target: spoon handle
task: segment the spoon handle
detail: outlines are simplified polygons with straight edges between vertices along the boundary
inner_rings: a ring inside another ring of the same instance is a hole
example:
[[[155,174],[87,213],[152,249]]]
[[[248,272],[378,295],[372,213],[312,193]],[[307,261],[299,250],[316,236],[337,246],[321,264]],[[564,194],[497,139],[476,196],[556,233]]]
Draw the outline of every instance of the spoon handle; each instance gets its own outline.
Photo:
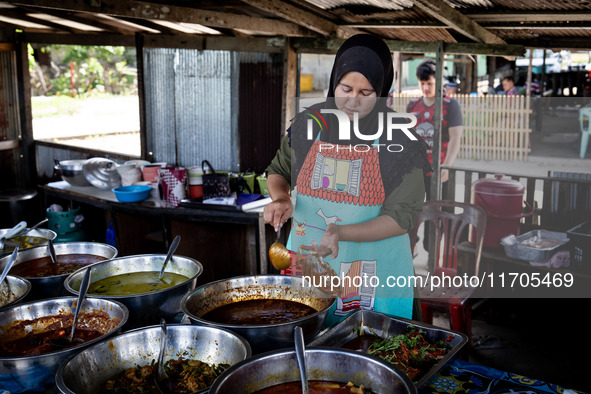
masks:
[[[166,350],[167,340],[167,327],[165,319],[161,317],[161,330],[160,345],[160,349],[158,361],[158,377],[165,377],[164,366],[164,355]]]
[[[57,259],[53,242],[50,238],[48,241],[48,249],[49,253],[52,263],[56,264],[57,263]]]
[[[18,245],[14,250],[7,264],[0,275],[0,284],[3,282],[11,268],[15,261],[16,260],[19,249]]]
[[[301,377],[302,385],[302,394],[308,394],[308,384],[306,367],[305,358],[305,349],[303,331],[300,326],[295,326],[295,346],[297,359]]]
[[[177,235],[173,241],[170,247],[167,255],[162,266],[159,276],[159,279],[162,279],[163,276],[165,271],[166,266],[176,250],[179,244],[181,239],[180,235]]]
[[[91,269],[87,268],[84,276],[81,283],[78,300],[72,325],[72,329],[69,338],[70,343],[73,340],[77,322],[82,305],[83,302],[90,284]]]

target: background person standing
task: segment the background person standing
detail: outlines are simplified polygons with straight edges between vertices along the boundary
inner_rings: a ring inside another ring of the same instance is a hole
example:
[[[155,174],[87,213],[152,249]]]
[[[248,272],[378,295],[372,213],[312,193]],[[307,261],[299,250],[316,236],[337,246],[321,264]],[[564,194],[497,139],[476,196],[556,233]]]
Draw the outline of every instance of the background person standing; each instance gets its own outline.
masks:
[[[414,114],[417,118],[416,132],[423,138],[429,147],[427,152],[430,165],[432,162],[432,154],[434,127],[433,123],[435,106],[436,64],[434,60],[426,60],[417,67],[416,74],[419,80],[420,88],[423,96],[413,100],[408,104],[406,112]],[[461,109],[459,103],[454,99],[443,95],[441,142],[441,166],[452,166],[459,152],[463,129],[463,122]],[[447,199],[447,182],[449,173],[448,169],[441,169],[442,199]],[[425,177],[425,187],[428,200],[436,197],[430,195],[431,174]]]

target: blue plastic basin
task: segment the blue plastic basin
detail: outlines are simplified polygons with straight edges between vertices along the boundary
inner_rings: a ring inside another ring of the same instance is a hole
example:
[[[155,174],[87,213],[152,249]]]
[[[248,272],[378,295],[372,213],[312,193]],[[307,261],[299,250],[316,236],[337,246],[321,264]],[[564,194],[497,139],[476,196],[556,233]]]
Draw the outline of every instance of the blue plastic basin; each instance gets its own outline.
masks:
[[[111,189],[115,194],[118,201],[123,202],[139,202],[145,200],[149,197],[151,191],[151,187],[147,185],[133,185],[129,186],[122,186]]]

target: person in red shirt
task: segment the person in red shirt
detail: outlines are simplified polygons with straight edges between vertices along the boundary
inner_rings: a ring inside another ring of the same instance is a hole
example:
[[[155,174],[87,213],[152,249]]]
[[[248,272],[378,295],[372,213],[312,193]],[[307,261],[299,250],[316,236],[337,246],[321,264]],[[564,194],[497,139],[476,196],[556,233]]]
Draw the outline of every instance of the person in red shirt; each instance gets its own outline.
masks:
[[[413,100],[408,104],[406,112],[414,114],[417,118],[417,123],[415,130],[425,141],[429,147],[428,154],[429,163],[432,164],[432,155],[434,127],[433,123],[435,104],[435,77],[436,63],[432,60],[426,60],[417,67],[416,73],[423,96]],[[443,97],[441,143],[441,164],[448,167],[452,166],[459,152],[463,129],[463,122],[461,109],[459,103],[454,99],[444,95]],[[446,169],[442,169],[440,178],[442,183],[442,199],[447,199],[447,181],[450,172]],[[425,187],[427,194],[427,200],[431,199],[430,192],[431,175],[425,177]]]

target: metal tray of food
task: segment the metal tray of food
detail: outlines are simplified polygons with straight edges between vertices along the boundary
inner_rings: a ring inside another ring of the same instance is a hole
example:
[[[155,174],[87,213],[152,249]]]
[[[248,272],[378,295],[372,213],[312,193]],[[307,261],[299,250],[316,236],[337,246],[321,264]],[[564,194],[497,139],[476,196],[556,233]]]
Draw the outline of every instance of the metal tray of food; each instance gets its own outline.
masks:
[[[373,311],[361,310],[354,313],[327,331],[322,333],[310,342],[307,346],[322,346],[341,347],[359,336],[360,332],[368,334],[374,334],[382,338],[389,338],[401,334],[409,333],[409,326],[413,326],[422,331],[425,339],[431,344],[435,344],[440,341],[444,341],[448,350],[431,368],[423,372],[415,381],[416,386],[420,386],[426,382],[454,357],[468,341],[468,337],[464,334],[412,320],[396,317],[392,317]]]
[[[507,256],[511,258],[528,261],[547,261],[555,251],[560,247],[568,243],[569,239],[567,233],[550,231],[541,229],[528,232],[518,236],[510,235],[502,238],[500,242],[504,248]]]

